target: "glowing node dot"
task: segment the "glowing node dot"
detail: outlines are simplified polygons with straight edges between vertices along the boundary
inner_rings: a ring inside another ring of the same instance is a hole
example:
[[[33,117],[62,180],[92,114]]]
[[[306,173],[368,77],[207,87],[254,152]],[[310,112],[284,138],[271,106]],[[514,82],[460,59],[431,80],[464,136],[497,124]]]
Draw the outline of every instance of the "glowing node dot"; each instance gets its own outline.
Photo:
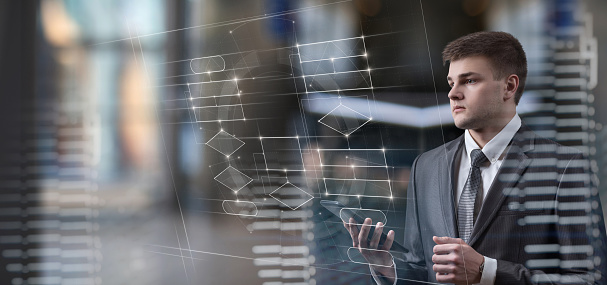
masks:
[[[325,195],[329,195],[328,191],[327,193],[326,191]]]
[[[352,165],[351,164],[351,168],[354,168],[356,166]]]
[[[220,128],[220,132],[223,132],[225,130],[221,129]]]
[[[287,172],[287,169],[284,169],[284,172]]]
[[[332,61],[334,61],[334,58],[329,59]]]
[[[188,99],[193,100],[193,98],[191,97]]]
[[[372,116],[371,118],[370,116],[369,120],[373,120]]]
[[[367,55],[367,53],[365,53],[362,55],[366,57]]]
[[[345,137],[348,137],[349,135],[350,134],[345,134]]]
[[[195,109],[195,107],[192,107],[192,109]]]
[[[385,152],[385,148],[382,148],[382,152]]]
[[[388,197],[391,199],[393,199],[393,196]]]
[[[231,156],[227,155],[226,154],[226,158],[229,158]]]
[[[356,197],[360,199],[360,195],[356,195],[358,196]]]
[[[232,31],[231,31],[228,33],[232,33]]]
[[[321,149],[317,149],[317,152],[321,151],[319,150]]]
[[[262,137],[260,135],[259,139],[262,140]]]

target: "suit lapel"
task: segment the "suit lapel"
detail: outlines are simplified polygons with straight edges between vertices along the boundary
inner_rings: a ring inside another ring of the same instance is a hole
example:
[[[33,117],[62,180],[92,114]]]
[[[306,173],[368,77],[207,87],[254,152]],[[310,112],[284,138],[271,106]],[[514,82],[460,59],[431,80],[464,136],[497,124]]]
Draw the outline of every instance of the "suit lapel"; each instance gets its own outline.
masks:
[[[442,208],[444,222],[446,226],[448,236],[454,237],[458,237],[458,233],[456,219],[456,214],[454,202],[454,182],[455,158],[464,141],[464,137],[462,136],[455,140],[453,144],[446,145],[446,159],[440,161],[438,167],[439,172],[440,172],[438,177],[441,177],[440,190],[441,210]]]
[[[469,245],[473,246],[480,236],[487,228],[495,217],[505,199],[516,185],[526,170],[531,160],[525,153],[533,148],[533,135],[531,131],[527,126],[523,125],[515,135],[505,158],[488,192],[479,214],[469,241]]]

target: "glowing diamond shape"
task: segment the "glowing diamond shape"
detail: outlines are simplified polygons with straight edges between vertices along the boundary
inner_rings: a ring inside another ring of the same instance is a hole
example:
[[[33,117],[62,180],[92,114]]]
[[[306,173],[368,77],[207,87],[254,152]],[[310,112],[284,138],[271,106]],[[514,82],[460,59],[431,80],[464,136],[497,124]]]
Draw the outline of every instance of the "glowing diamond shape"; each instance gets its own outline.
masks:
[[[215,177],[214,179],[223,185],[235,192],[237,192],[253,181],[253,179],[244,174],[233,167],[229,166]]]
[[[341,104],[335,108],[319,120],[320,123],[346,136],[351,134],[370,121],[372,119],[344,105]]]
[[[229,156],[235,152],[245,144],[244,142],[238,139],[234,136],[222,130],[205,143],[210,147],[226,156]]]
[[[293,210],[297,209],[309,201],[313,199],[312,195],[294,185],[289,182],[287,182],[269,194],[273,198],[282,204]]]

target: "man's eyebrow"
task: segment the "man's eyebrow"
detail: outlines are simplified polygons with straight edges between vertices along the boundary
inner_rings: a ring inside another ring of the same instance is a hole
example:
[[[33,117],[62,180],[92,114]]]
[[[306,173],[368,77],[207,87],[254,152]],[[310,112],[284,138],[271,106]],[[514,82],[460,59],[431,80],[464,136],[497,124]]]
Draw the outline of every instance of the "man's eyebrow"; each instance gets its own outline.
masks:
[[[463,78],[468,77],[472,75],[478,75],[478,73],[472,72],[466,72],[468,73],[463,73],[458,75],[459,78]],[[447,76],[447,80],[451,80],[453,79],[449,76]]]

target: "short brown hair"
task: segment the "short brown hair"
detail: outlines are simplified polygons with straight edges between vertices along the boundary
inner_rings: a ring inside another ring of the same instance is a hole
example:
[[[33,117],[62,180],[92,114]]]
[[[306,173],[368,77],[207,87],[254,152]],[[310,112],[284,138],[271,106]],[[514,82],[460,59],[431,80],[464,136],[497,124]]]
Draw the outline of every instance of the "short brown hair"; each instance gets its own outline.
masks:
[[[443,64],[472,56],[484,56],[488,58],[492,64],[492,69],[495,80],[503,79],[512,74],[516,74],[519,78],[519,85],[514,98],[516,105],[520,101],[525,85],[527,74],[527,63],[526,56],[521,44],[515,37],[510,34],[505,32],[485,31],[466,35],[451,42],[446,46],[442,53],[443,59]]]

